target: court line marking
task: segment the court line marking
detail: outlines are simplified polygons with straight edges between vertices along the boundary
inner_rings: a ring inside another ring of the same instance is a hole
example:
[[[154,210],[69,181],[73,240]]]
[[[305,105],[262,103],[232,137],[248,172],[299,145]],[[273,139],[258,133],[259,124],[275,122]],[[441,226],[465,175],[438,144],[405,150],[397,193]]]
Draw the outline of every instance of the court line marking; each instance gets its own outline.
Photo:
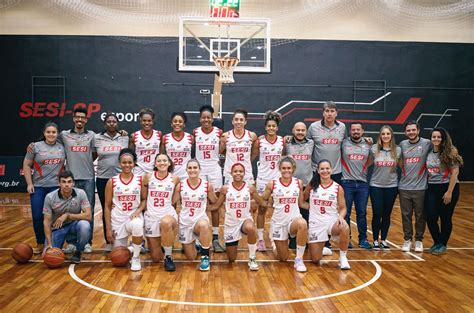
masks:
[[[419,260],[420,261],[425,261],[424,259],[415,254],[411,252],[404,252],[404,253],[413,257]],[[386,240],[386,242],[392,245],[399,250],[401,250],[401,247],[398,245],[388,240]],[[373,234],[373,233],[367,226],[367,232]],[[357,223],[351,220],[351,224],[353,224],[357,226]]]
[[[379,279],[382,274],[382,267],[375,261],[369,261],[375,267],[376,271],[373,277],[368,281],[351,289],[346,290],[326,295],[319,296],[300,299],[288,300],[269,302],[243,303],[213,303],[191,302],[183,301],[163,300],[159,299],[135,296],[117,292],[105,289],[86,282],[77,276],[75,272],[75,264],[71,264],[68,269],[69,274],[75,281],[84,286],[101,292],[129,299],[154,302],[161,303],[183,305],[205,306],[220,307],[239,307],[260,306],[279,305],[314,301],[343,295],[357,291],[369,286]]]

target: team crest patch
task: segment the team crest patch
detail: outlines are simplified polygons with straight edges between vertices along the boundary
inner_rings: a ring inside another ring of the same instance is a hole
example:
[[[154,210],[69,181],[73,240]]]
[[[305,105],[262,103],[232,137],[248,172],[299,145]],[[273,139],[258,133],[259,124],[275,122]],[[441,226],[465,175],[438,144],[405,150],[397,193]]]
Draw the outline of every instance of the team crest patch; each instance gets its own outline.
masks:
[[[317,234],[313,233],[311,233],[309,237],[309,241],[314,241],[318,239],[318,238]]]
[[[281,234],[279,230],[274,230],[272,236],[272,237],[277,238],[281,238]]]

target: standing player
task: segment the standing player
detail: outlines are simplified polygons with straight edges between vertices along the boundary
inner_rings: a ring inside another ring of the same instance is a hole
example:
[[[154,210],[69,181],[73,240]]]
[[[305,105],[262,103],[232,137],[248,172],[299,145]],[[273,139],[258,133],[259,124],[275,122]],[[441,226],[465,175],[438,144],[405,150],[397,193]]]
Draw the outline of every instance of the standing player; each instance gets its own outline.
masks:
[[[139,111],[141,130],[131,134],[129,144],[129,148],[135,151],[137,158],[137,165],[134,169],[134,173],[141,176],[145,175],[147,173],[153,173],[154,161],[159,153],[160,151],[161,138],[162,136],[161,132],[153,129],[155,114],[152,109],[145,108]]]
[[[185,114],[181,112],[173,112],[171,118],[171,122],[172,132],[164,135],[161,145],[161,153],[165,153],[172,159],[174,167],[174,175],[178,176],[181,181],[187,178],[186,169],[186,164],[191,158],[191,153],[193,142],[193,136],[188,133],[184,132],[185,125],[187,118]]]
[[[276,253],[280,261],[286,261],[289,255],[288,242],[289,237],[296,237],[297,246],[296,251],[296,257],[294,261],[294,268],[299,272],[304,272],[307,270],[303,261],[303,257],[307,241],[307,224],[300,214],[299,207],[308,208],[307,204],[303,199],[302,182],[293,176],[296,164],[292,158],[288,157],[283,157],[279,164],[279,168],[281,177],[268,183],[262,197],[264,199],[271,198],[273,210],[270,227],[270,237],[274,242],[276,249]]]
[[[259,139],[259,160],[258,164],[257,189],[258,193],[262,195],[268,182],[278,178],[279,177],[278,164],[281,159],[284,147],[284,142],[282,137],[277,135],[278,126],[282,118],[280,114],[272,111],[267,111],[265,114],[265,125],[266,135],[260,136]],[[260,206],[258,210],[257,221],[257,227],[258,239],[257,246],[259,251],[265,251],[266,247],[264,239],[264,230],[266,210],[267,206]]]
[[[323,247],[331,234],[331,240],[339,240],[340,252],[339,267],[344,270],[351,269],[347,258],[347,254],[349,239],[349,228],[344,218],[346,214],[346,208],[343,188],[331,178],[332,170],[330,162],[326,160],[321,160],[317,168],[317,174],[312,177],[311,187],[306,190],[305,195],[309,197],[310,210],[309,217],[308,243],[312,261],[317,264],[321,260]]]
[[[224,133],[220,142],[220,153],[225,155],[224,173],[225,183],[232,181],[231,170],[232,165],[236,163],[242,163],[245,168],[245,175],[244,180],[250,184],[254,184],[254,178],[252,172],[252,161],[258,156],[258,139],[255,133],[245,129],[245,125],[247,124],[247,112],[243,110],[236,110],[233,115],[232,121],[233,129]]]
[[[255,199],[260,206],[266,207],[267,203],[257,193],[254,185],[250,185],[243,180],[245,173],[245,169],[243,165],[239,163],[235,163],[231,169],[231,173],[233,181],[223,186],[217,202],[214,208],[219,208],[224,202],[226,211],[225,215],[224,234],[227,249],[226,250],[230,262],[236,261],[238,244],[243,235],[247,235],[249,254],[249,259],[248,265],[251,271],[257,271],[259,268],[256,258],[257,245],[256,244],[257,238],[256,234],[257,230],[253,222],[250,204],[252,199]]]
[[[373,161],[373,170],[370,182],[370,195],[373,213],[372,218],[373,246],[374,250],[383,249],[385,250],[390,248],[386,240],[389,231],[391,215],[393,207],[398,191],[398,182],[397,165],[401,165],[401,149],[396,144],[392,128],[387,125],[383,125],[380,130],[379,135],[378,142],[371,147],[371,158]],[[381,240],[379,243],[379,234]]]
[[[367,182],[367,168],[371,165],[369,155],[371,146],[363,139],[364,130],[362,124],[355,122],[350,127],[350,137],[343,140],[342,147],[342,186],[344,189],[344,193],[346,204],[346,214],[345,218],[350,231],[350,217],[353,202],[355,206],[359,243],[359,247],[366,249],[371,249],[372,247],[367,239],[367,220],[366,216],[369,193],[369,186]],[[349,247],[352,246],[349,240]]]
[[[156,156],[154,172],[145,176],[144,181],[144,185],[147,189],[147,209],[144,214],[145,226],[145,233],[151,253],[153,262],[159,262],[162,258],[161,245],[165,254],[164,267],[166,271],[175,271],[175,265],[172,256],[172,248],[178,226],[177,223],[178,217],[172,202],[176,186],[179,182],[178,177],[171,174],[173,171],[173,165],[171,160],[167,154],[160,154]]]
[[[453,146],[451,138],[448,132],[442,128],[434,128],[431,134],[432,149],[429,153],[427,158],[428,180],[428,188],[425,200],[425,209],[428,227],[434,242],[433,246],[429,249],[432,254],[441,254],[445,253],[447,249],[447,245],[452,229],[452,216],[459,197],[459,186],[457,178],[459,173],[459,167],[463,165],[463,158],[459,155],[455,146]],[[440,219],[440,225],[437,223]]]
[[[143,184],[142,176],[134,175],[133,169],[137,159],[135,152],[127,148],[121,150],[119,154],[119,161],[121,173],[111,178],[107,183],[105,191],[105,208],[104,213],[107,226],[107,240],[112,243],[114,247],[122,246],[127,248],[128,244],[128,236],[132,236],[133,255],[131,261],[131,271],[137,271],[141,270],[140,257],[141,244],[143,239],[143,229],[144,223],[142,213],[146,205],[146,189]]]
[[[208,271],[210,268],[209,249],[211,242],[211,234],[209,230],[210,224],[206,212],[208,201],[212,204],[217,201],[212,184],[200,178],[200,164],[197,160],[193,159],[187,162],[186,166],[188,178],[181,181],[177,186],[173,203],[177,203],[177,207],[181,206],[181,210],[179,214],[179,239],[182,244],[185,254],[189,260],[194,260],[197,254],[194,243],[197,238],[202,245],[200,249],[201,258],[200,271]]]
[[[219,145],[222,134],[222,130],[213,126],[213,120],[214,109],[208,105],[200,107],[200,122],[201,126],[193,130],[195,141],[195,156],[201,166],[201,177],[204,178],[214,186],[214,190],[217,197],[222,185],[222,169],[219,163]],[[225,252],[219,241],[219,208],[216,209],[211,211],[212,227],[212,244],[214,252]]]
[[[36,255],[43,251],[45,236],[43,224],[43,206],[46,195],[58,188],[58,174],[64,169],[65,154],[63,145],[57,141],[58,133],[58,127],[55,123],[49,122],[44,126],[42,140],[34,143],[33,151],[26,153],[23,163],[23,169],[25,180],[27,184],[27,191],[30,195],[30,199],[33,224],[37,245],[33,250]],[[33,167],[34,172],[32,176]]]
[[[400,202],[404,237],[404,242],[402,246],[402,251],[407,252],[411,251],[413,234],[412,216],[415,215],[415,252],[423,252],[423,244],[422,242],[425,229],[424,204],[425,191],[427,188],[427,182],[426,159],[431,145],[430,140],[420,137],[420,125],[415,121],[409,121],[404,124],[405,129],[405,133],[408,138],[400,143],[401,151],[403,160],[402,173],[399,185]]]
[[[96,181],[97,191],[103,211],[102,217],[104,232],[104,237],[106,241],[105,251],[111,251],[111,244],[107,238],[107,226],[105,218],[105,193],[106,185],[110,179],[120,173],[119,154],[121,150],[128,147],[128,136],[122,136],[118,131],[118,120],[114,113],[107,113],[104,118],[105,129],[103,132],[95,134],[94,143],[95,152],[93,157],[97,159],[97,176]]]

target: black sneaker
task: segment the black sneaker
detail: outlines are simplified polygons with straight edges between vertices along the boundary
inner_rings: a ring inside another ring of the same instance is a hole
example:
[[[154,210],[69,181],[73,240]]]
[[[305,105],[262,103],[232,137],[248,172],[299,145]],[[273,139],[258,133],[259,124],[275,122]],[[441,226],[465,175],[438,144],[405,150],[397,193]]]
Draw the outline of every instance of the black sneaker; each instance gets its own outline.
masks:
[[[164,261],[164,265],[165,271],[172,272],[174,272],[176,269],[172,256],[166,256]]]
[[[76,251],[70,259],[71,262],[75,264],[79,264],[81,260],[81,252],[76,250]]]
[[[387,244],[385,240],[382,240],[380,243],[380,248],[384,250],[390,250],[390,248],[388,244]]]

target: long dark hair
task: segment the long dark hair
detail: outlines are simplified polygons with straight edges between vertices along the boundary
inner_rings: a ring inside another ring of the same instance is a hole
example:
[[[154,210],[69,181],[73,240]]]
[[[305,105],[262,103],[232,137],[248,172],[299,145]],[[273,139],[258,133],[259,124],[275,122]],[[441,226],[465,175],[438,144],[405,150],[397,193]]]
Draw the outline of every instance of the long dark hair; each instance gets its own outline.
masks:
[[[432,130],[431,134],[436,131],[441,133],[441,142],[439,154],[439,158],[441,162],[442,168],[446,168],[450,166],[455,165],[461,166],[464,164],[462,156],[458,152],[457,148],[453,145],[451,137],[445,129],[441,127],[437,127]]]
[[[321,163],[325,162],[329,163],[332,168],[332,165],[330,161],[326,159],[321,159],[317,164],[317,168],[313,175],[313,176],[310,183],[311,188],[315,191],[318,189],[321,181],[320,176],[318,172],[319,167]]]

